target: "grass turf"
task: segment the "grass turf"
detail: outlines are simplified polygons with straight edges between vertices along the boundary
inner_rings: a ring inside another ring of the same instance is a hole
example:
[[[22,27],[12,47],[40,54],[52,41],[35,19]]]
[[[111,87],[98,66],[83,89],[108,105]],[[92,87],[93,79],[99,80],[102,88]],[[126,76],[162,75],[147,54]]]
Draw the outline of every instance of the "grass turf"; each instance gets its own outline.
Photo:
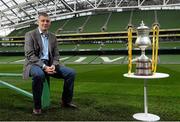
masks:
[[[76,70],[77,74],[75,85],[74,102],[79,106],[79,110],[63,109],[60,107],[59,103],[61,96],[63,83],[56,79],[51,78],[51,96],[52,102],[51,107],[47,110],[45,110],[43,116],[34,116],[31,114],[33,105],[32,100],[20,95],[15,92],[5,88],[0,87],[0,120],[48,120],[114,120],[134,120],[132,116],[135,113],[144,112],[143,99],[143,80],[130,79],[123,77],[123,74],[127,72],[127,65],[114,65],[110,64],[106,65],[99,64],[101,65],[82,65],[76,64],[74,65],[68,65]],[[158,72],[162,72],[169,73],[171,77],[164,79],[148,80],[148,101],[149,113],[158,114],[161,118],[161,120],[180,120],[180,101],[179,103],[180,95],[180,83],[178,80],[180,77],[180,65],[172,64],[163,64],[158,66]],[[19,77],[16,78],[12,77],[0,77],[0,80],[7,81],[15,85],[28,91],[31,91],[31,80],[24,81]],[[22,73],[22,65],[8,64],[9,65],[2,64],[4,65],[0,65],[0,72],[11,72]]]

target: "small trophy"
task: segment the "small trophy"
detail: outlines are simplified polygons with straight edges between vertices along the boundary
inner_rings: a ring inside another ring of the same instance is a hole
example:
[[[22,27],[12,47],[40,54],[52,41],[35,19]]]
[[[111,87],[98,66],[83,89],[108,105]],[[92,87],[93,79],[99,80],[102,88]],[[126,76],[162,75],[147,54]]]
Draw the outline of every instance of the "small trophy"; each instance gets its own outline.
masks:
[[[141,56],[136,59],[136,69],[134,74],[137,75],[144,76],[148,76],[153,74],[152,69],[152,63],[150,59],[145,55],[145,49],[150,46],[151,46],[151,41],[149,37],[149,35],[150,29],[146,26],[144,25],[143,20],[142,22],[138,28],[137,29],[137,38],[135,44],[136,47],[140,48],[141,52]]]

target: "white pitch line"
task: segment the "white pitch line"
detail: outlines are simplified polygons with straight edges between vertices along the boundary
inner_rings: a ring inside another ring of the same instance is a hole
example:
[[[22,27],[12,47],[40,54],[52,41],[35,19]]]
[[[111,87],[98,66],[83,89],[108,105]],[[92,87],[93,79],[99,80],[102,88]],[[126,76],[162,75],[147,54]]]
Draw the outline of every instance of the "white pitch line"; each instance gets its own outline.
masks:
[[[26,60],[24,59],[20,60],[14,61],[14,63],[24,62]]]

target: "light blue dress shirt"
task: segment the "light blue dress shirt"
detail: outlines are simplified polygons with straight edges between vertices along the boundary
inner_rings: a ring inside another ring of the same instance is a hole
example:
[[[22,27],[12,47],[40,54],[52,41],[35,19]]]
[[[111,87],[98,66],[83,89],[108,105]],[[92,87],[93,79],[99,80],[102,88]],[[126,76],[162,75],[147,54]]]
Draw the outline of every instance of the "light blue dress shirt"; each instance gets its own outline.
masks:
[[[41,30],[39,28],[39,31],[41,35],[42,42],[42,46],[43,50],[42,49],[41,59],[49,60],[48,47],[48,43],[49,39],[48,41],[48,35],[47,34],[43,34]]]

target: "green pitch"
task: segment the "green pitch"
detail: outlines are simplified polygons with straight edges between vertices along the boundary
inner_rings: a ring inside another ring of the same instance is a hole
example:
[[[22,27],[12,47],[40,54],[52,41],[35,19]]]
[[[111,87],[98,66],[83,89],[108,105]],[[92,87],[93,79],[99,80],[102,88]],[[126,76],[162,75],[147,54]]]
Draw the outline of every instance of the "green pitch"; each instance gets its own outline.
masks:
[[[128,59],[127,55],[104,55],[98,56],[100,55],[95,55],[87,56],[89,55],[75,56],[69,55],[67,56],[60,56],[60,61],[65,64],[126,64],[128,63]],[[158,64],[180,64],[180,55],[159,55],[158,58]],[[0,56],[0,64],[23,64],[24,62],[24,57],[22,56]],[[133,59],[134,59],[140,56],[138,55],[133,55]],[[146,55],[150,58],[152,58],[151,55]]]
[[[63,109],[61,108],[59,103],[61,96],[63,84],[62,80],[51,78],[51,98],[52,102],[51,107],[47,110],[45,110],[43,116],[34,116],[31,114],[33,105],[32,100],[14,92],[1,86],[0,89],[0,120],[35,120],[93,120],[134,120],[132,116],[135,113],[142,112],[144,111],[143,98],[143,81],[135,79],[130,79],[123,77],[123,74],[127,72],[127,64],[75,64],[73,65],[67,65],[70,67],[75,69],[77,73],[75,84],[74,102],[79,106],[79,110]],[[170,77],[165,79],[152,80],[148,80],[148,101],[149,113],[157,114],[161,117],[161,121],[170,120],[180,120],[180,106],[179,102],[180,98],[180,81],[179,83],[180,75],[180,64],[162,64],[158,66],[158,72],[170,73]],[[31,78],[27,81],[22,80],[21,77],[0,77],[0,80],[6,81],[12,84],[31,92]],[[0,72],[5,72],[22,73],[22,64],[0,64]]]

